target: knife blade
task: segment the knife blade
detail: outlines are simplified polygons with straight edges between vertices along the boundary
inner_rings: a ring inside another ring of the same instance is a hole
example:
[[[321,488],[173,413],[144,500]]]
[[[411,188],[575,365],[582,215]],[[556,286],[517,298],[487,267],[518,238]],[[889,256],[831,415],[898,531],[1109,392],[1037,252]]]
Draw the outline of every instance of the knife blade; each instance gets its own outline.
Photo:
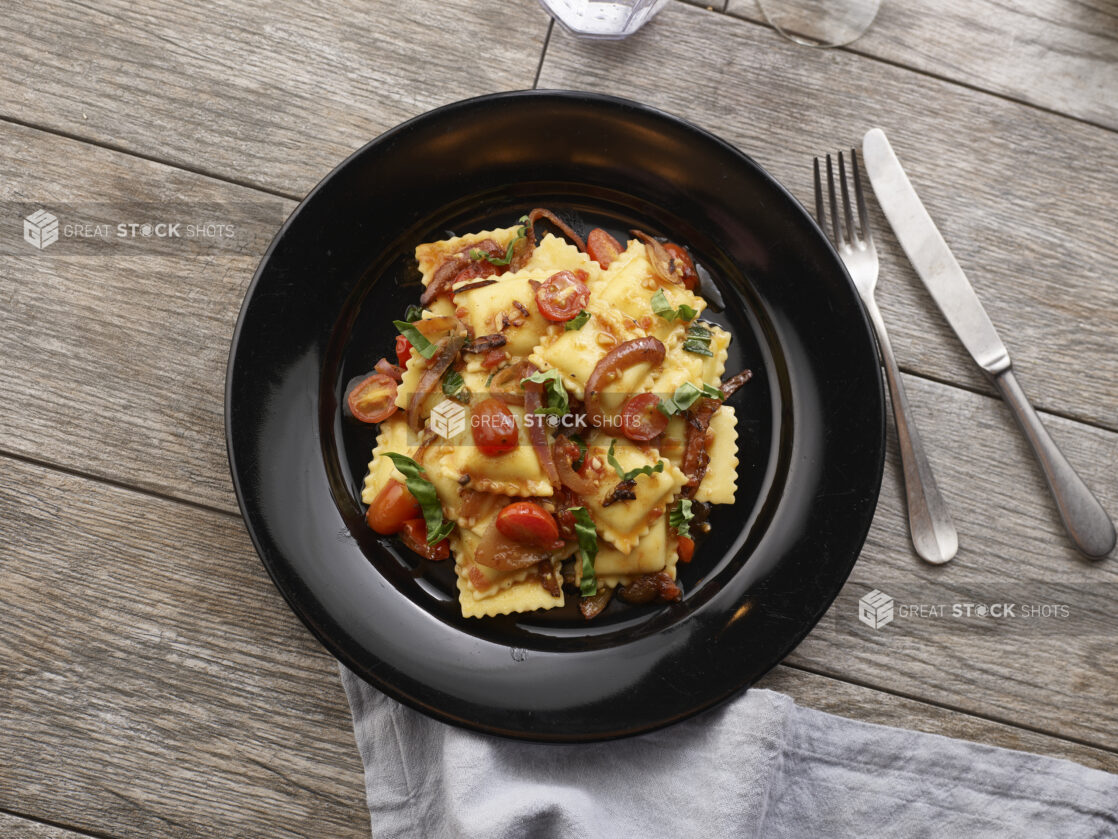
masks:
[[[1009,354],[961,268],[915,191],[882,130],[873,129],[865,135],[863,143],[864,164],[878,200],[903,249],[949,324],[978,365],[992,376],[1011,366]]]
[[[1089,557],[1100,558],[1112,552],[1116,542],[1116,531],[1105,511],[1048,434],[1014,376],[1010,356],[963,271],[912,186],[882,129],[871,129],[863,139],[863,162],[881,208],[914,268],[948,322],[976,363],[986,372],[1008,405],[1037,458],[1064,524],[1077,548]]]

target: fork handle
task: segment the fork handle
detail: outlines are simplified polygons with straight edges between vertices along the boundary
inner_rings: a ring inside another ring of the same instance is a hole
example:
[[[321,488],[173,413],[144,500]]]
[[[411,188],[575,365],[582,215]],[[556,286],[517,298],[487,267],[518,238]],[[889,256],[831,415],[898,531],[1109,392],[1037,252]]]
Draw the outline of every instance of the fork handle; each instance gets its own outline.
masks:
[[[1030,445],[1039,463],[1057,506],[1060,517],[1077,548],[1089,558],[1102,558],[1113,550],[1116,540],[1115,528],[1102,506],[1064,456],[1044,426],[1009,368],[997,375],[991,377]]]
[[[903,471],[909,523],[912,541],[918,555],[927,562],[934,564],[945,564],[956,555],[958,547],[957,532],[937,485],[912,416],[902,379],[883,320],[872,294],[863,295],[863,300],[876,332],[884,363],[884,368],[892,403]]]

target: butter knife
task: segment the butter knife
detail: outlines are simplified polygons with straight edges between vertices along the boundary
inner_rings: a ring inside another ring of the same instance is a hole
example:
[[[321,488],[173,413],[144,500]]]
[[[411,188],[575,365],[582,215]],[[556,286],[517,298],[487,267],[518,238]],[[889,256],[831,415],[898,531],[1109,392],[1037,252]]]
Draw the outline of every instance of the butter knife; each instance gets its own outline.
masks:
[[[863,161],[879,203],[911,263],[960,341],[1003,396],[1038,460],[1066,528],[1077,548],[1088,557],[1101,558],[1112,552],[1116,541],[1115,528],[1104,509],[1053,441],[1015,379],[1009,354],[959,265],[914,190],[882,130],[872,128],[863,139]]]

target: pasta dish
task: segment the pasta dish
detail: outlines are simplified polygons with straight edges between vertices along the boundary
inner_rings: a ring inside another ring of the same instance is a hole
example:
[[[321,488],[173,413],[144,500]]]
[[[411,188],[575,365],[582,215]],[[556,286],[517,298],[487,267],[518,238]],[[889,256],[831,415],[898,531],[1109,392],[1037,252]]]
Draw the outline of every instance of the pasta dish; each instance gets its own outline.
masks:
[[[691,561],[711,504],[733,504],[737,485],[737,422],[727,400],[750,376],[748,369],[724,379],[730,333],[704,319],[698,274],[686,249],[635,230],[624,245],[602,228],[591,230],[585,240],[549,210],[536,209],[512,226],[421,244],[415,251],[424,291],[396,322],[395,359],[385,358],[347,394],[348,411],[356,420],[380,424],[362,495],[371,529],[394,537],[427,561],[453,561],[462,615],[479,618],[560,607],[573,595],[587,619],[601,613],[613,595],[631,604],[680,600],[677,565]]]

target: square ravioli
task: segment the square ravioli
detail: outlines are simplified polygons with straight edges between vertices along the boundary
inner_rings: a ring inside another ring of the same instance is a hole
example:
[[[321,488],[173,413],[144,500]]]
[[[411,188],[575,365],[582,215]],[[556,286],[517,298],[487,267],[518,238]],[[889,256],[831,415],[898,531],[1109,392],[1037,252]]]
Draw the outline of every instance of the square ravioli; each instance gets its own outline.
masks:
[[[686,476],[676,465],[660,457],[655,449],[643,448],[622,439],[610,438],[599,432],[594,432],[589,442],[588,457],[594,458],[601,467],[597,489],[592,497],[583,499],[602,537],[623,553],[629,553],[657,520],[666,515],[668,502],[672,500],[686,482]],[[635,497],[625,500],[609,501],[621,479],[613,466],[608,463],[609,450],[612,442],[616,442],[613,456],[625,472],[662,463],[662,471],[636,475],[633,479],[632,491]]]

